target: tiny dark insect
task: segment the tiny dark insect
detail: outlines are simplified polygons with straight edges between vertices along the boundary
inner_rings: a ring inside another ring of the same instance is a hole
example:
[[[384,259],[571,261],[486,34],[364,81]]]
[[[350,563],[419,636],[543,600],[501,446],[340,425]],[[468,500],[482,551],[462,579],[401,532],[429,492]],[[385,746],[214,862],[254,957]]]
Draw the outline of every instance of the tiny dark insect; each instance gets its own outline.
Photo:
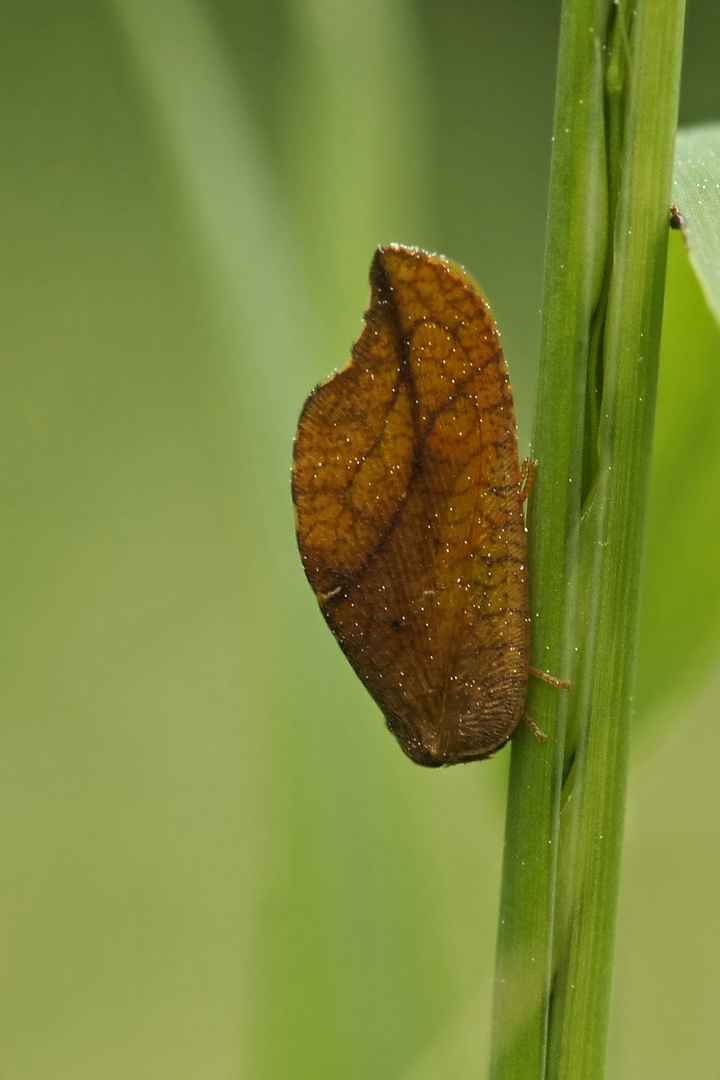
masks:
[[[671,229],[678,230],[682,230],[685,226],[686,222],[684,217],[681,213],[676,205],[672,204],[670,208],[670,213],[669,224]]]
[[[371,298],[364,328],[347,365],[314,390],[303,408],[295,444],[293,486],[298,542],[305,571],[328,624],[407,755],[420,765],[437,766],[487,758],[510,739],[522,715],[529,672],[529,625],[524,508],[533,468],[520,469],[512,398],[506,365],[490,308],[470,276],[446,259],[394,244],[377,250],[370,272]]]

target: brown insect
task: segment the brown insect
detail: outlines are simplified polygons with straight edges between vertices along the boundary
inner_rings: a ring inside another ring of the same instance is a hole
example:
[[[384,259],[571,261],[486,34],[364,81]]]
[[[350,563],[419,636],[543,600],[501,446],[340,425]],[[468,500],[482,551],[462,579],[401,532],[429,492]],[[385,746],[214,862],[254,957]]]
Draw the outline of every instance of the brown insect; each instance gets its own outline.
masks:
[[[669,223],[671,229],[678,230],[684,229],[686,225],[686,221],[679,209],[675,204],[671,204],[670,210]]]
[[[529,617],[526,568],[526,535],[523,507],[533,469],[519,467],[513,402],[506,365],[490,308],[468,274],[443,258],[396,245],[378,248],[370,270],[371,298],[363,331],[347,365],[314,390],[303,408],[295,444],[293,486],[298,541],[304,567],[325,618],[355,670],[384,713],[388,725],[407,755],[421,765],[438,766],[486,758],[509,740],[522,716],[529,671]]]

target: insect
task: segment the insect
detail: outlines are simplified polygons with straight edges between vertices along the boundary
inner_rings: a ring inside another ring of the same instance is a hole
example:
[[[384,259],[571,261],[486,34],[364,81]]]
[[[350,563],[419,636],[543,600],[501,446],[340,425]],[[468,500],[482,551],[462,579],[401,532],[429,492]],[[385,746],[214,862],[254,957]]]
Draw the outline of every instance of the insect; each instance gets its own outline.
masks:
[[[292,485],[298,542],[304,568],[326,620],[350,662],[384,714],[388,726],[412,761],[431,767],[487,758],[510,739],[522,715],[529,671],[529,624],[524,507],[533,469],[519,466],[512,394],[496,327],[485,298],[466,272],[442,257],[392,244],[377,250],[370,269],[371,298],[363,329],[347,365],[314,390],[302,410],[295,445]]]
[[[681,230],[685,228],[686,222],[685,218],[681,213],[678,207],[674,204],[671,204],[670,211],[669,224],[671,229],[677,230]]]

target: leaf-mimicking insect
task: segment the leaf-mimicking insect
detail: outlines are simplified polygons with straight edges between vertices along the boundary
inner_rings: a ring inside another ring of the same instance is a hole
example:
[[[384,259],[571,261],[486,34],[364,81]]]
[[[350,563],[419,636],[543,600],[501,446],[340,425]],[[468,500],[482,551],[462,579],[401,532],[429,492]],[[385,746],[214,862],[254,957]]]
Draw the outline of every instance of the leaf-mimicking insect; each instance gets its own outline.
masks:
[[[371,297],[363,330],[347,365],[315,389],[303,408],[295,444],[293,486],[298,542],[305,571],[331,630],[407,755],[423,766],[437,766],[486,758],[509,740],[523,712],[529,669],[529,626],[524,509],[526,475],[519,466],[513,403],[506,364],[489,306],[469,275],[446,259],[393,244],[377,250],[370,271]]]

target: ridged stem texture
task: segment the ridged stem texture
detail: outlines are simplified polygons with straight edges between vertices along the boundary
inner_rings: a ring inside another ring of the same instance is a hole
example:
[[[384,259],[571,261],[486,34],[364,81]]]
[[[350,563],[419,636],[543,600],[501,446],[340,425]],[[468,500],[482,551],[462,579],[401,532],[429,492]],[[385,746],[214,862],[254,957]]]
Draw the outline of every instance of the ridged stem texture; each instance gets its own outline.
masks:
[[[541,746],[527,729],[514,739],[511,763],[493,1021],[491,1080],[600,1080],[604,1077],[644,534],[649,481],[684,14],[684,0],[565,0],[562,15],[552,167],[541,356],[533,452],[539,467],[528,514],[534,666],[573,682],[569,693],[535,681],[529,690],[527,710],[549,737]]]

